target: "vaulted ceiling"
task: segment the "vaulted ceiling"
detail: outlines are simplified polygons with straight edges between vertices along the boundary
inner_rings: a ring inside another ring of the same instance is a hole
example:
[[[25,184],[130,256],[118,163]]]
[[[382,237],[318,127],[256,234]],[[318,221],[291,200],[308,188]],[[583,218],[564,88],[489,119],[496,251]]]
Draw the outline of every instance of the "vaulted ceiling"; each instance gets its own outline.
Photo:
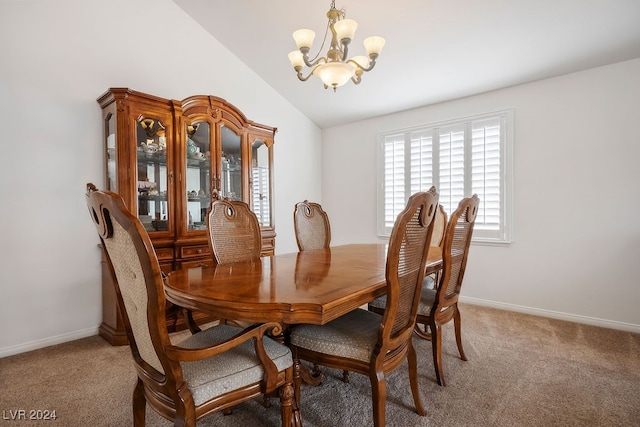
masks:
[[[356,85],[349,82],[334,93],[313,76],[306,83],[298,80],[286,55],[296,47],[291,35],[298,28],[308,28],[317,32],[311,56],[318,52],[325,30],[330,1],[312,0],[172,0],[280,94],[322,128],[462,97],[640,57],[640,0],[402,0],[393,2],[378,0],[336,0],[336,9],[346,9],[346,17],[358,21],[358,28],[350,48],[350,56],[365,53],[362,40],[371,34],[385,37],[386,44],[374,70],[363,75],[362,84]]]

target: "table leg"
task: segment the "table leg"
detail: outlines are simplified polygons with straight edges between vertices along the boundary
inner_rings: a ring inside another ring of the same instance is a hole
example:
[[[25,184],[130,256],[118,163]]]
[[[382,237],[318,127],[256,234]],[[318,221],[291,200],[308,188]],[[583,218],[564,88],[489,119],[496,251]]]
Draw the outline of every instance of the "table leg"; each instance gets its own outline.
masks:
[[[324,379],[324,375],[318,367],[314,365],[313,369],[310,369],[304,365],[300,364],[300,377],[304,383],[313,386],[318,386]]]

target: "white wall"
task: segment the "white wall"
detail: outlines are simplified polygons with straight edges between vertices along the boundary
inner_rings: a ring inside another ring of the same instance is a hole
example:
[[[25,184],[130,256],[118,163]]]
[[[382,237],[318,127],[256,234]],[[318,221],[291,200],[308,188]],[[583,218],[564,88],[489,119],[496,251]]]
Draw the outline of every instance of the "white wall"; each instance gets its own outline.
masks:
[[[640,332],[640,219],[640,135],[640,59],[625,62],[444,103],[323,130],[322,139],[322,201],[331,219],[333,244],[376,241],[376,133],[509,108],[514,108],[515,242],[508,247],[472,245],[462,295],[466,301],[615,328]]]
[[[109,87],[125,87],[171,99],[182,99],[190,95],[211,94],[224,98],[244,112],[251,120],[277,127],[275,149],[275,192],[276,252],[290,252],[296,250],[292,221],[293,204],[302,199],[320,200],[320,130],[207,33],[170,0],[113,0],[107,1],[63,0],[36,0],[23,2],[0,2],[0,202],[1,241],[3,249],[0,261],[0,357],[94,334],[101,320],[101,286],[98,239],[88,215],[84,199],[86,182],[104,185],[101,111],[96,99]]]

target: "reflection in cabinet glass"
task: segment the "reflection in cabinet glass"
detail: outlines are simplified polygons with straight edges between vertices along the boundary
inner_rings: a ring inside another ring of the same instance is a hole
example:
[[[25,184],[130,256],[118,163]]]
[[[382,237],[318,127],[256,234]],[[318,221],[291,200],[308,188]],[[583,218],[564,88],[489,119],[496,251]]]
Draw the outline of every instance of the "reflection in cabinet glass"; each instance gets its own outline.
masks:
[[[227,126],[222,125],[220,128],[221,146],[221,158],[222,168],[220,192],[221,198],[227,198],[231,200],[242,200],[243,191],[242,190],[242,164],[241,141],[240,135],[237,134]]]
[[[117,152],[115,126],[115,116],[112,114],[107,114],[105,119],[106,147],[106,158],[107,166],[106,164],[107,178],[107,190],[118,193],[117,181]]]
[[[261,226],[268,226],[270,223],[270,190],[269,149],[263,140],[256,140],[252,145],[252,210],[255,212]]]
[[[167,160],[165,126],[159,118],[147,118],[140,116],[138,120],[136,131],[137,179],[138,203],[138,216],[147,231],[168,231],[168,221],[167,198],[169,190],[167,176]]]
[[[188,230],[206,230],[206,212],[211,200],[211,180],[210,176],[211,163],[210,158],[211,154],[210,149],[210,125],[206,122],[199,122],[186,125],[186,132],[187,138],[185,146],[185,152],[186,166],[185,164],[186,177],[185,181],[187,198],[187,214],[185,219]]]

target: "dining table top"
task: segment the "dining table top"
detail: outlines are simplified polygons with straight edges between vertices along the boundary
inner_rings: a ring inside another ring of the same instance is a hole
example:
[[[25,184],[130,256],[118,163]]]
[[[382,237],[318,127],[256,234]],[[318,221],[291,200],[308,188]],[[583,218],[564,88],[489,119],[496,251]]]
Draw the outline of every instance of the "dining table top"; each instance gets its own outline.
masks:
[[[168,300],[184,308],[206,312],[221,318],[253,322],[279,322],[284,325],[304,323],[324,324],[375,299],[386,293],[386,264],[387,244],[350,244],[323,249],[309,250],[266,257],[257,260],[171,271],[165,282],[165,293]],[[437,270],[442,263],[442,252],[437,246],[429,249],[426,272]]]

